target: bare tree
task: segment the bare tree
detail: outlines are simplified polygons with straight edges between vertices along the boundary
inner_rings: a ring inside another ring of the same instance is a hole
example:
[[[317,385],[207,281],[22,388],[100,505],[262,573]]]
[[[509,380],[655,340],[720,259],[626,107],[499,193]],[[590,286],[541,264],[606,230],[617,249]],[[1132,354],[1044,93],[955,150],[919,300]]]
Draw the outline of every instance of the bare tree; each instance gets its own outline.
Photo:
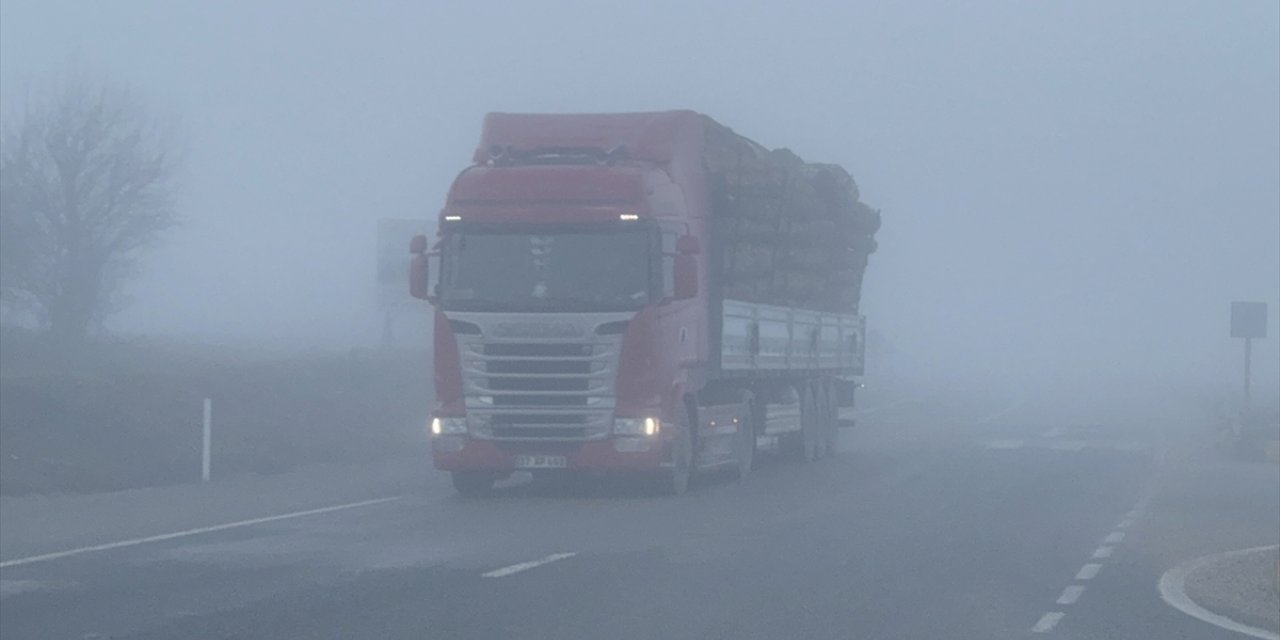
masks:
[[[16,123],[5,127],[0,157],[0,254],[0,283],[5,304],[30,309],[58,342],[73,343],[83,340],[91,325],[122,307],[121,286],[132,273],[140,252],[176,222],[173,186],[175,163],[168,137],[124,87],[73,80],[44,102],[29,101]]]

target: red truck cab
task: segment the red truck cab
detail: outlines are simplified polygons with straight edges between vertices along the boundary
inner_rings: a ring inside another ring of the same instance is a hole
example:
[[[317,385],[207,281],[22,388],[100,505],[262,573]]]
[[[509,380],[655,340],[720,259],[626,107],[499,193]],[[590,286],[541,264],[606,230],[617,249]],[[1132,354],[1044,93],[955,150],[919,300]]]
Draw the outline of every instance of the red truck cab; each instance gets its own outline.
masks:
[[[681,493],[694,471],[730,465],[744,475],[770,419],[764,395],[776,400],[775,428],[800,432],[799,406],[808,398],[814,430],[834,422],[834,409],[815,409],[833,394],[809,383],[814,371],[771,377],[772,387],[750,376],[730,376],[735,382],[717,387],[708,383],[723,376],[720,358],[728,325],[713,277],[712,193],[703,155],[708,119],[688,110],[656,113],[577,115],[488,114],[474,162],[454,179],[439,219],[439,236],[431,255],[440,258],[436,281],[428,280],[426,239],[415,239],[412,288],[434,304],[434,367],[436,403],[430,426],[434,466],[452,473],[455,485],[464,495],[483,493],[512,471],[640,472],[658,478],[669,492]],[[815,329],[811,347],[818,348],[820,336],[839,341],[839,322],[816,320],[836,333]]]

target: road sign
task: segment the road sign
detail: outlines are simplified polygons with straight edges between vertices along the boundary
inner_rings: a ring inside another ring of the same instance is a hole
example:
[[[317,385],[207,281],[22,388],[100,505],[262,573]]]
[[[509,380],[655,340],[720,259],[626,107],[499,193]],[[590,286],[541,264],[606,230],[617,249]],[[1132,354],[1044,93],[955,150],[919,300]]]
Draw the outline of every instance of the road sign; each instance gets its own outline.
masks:
[[[1242,401],[1242,416],[1247,416],[1250,410],[1251,380],[1251,352],[1253,339],[1261,339],[1266,337],[1267,329],[1267,305],[1263,302],[1252,302],[1236,301],[1231,303],[1231,334],[1233,338],[1244,338],[1244,381]]]
[[[1235,338],[1258,339],[1265,338],[1267,331],[1267,306],[1265,302],[1247,302],[1237,301],[1231,303],[1231,337]]]

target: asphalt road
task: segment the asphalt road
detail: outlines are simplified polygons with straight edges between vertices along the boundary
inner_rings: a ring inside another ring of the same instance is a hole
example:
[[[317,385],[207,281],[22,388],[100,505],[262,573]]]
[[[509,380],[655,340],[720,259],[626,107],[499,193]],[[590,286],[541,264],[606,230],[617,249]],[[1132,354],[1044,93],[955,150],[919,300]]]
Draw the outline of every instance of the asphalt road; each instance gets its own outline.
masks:
[[[1169,438],[1154,419],[1139,412],[1066,407],[1032,397],[964,405],[939,400],[870,407],[854,430],[845,430],[838,456],[810,464],[765,463],[743,483],[711,478],[682,499],[658,498],[620,487],[522,485],[480,502],[453,496],[444,477],[432,475],[423,489],[390,501],[10,566],[2,570],[8,593],[0,601],[0,635],[3,639],[372,638],[610,638],[931,638],[1204,639],[1237,637],[1168,608],[1155,589],[1162,570],[1134,551],[1131,531],[1142,518]]]

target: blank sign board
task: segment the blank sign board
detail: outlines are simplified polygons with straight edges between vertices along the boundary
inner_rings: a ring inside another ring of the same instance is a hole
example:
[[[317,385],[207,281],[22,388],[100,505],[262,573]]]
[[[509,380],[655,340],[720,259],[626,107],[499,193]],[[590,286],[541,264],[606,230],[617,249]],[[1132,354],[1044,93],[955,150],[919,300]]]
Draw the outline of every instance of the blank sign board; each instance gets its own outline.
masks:
[[[1231,337],[1236,338],[1265,338],[1267,331],[1267,305],[1263,302],[1244,302],[1239,301],[1231,303]]]

